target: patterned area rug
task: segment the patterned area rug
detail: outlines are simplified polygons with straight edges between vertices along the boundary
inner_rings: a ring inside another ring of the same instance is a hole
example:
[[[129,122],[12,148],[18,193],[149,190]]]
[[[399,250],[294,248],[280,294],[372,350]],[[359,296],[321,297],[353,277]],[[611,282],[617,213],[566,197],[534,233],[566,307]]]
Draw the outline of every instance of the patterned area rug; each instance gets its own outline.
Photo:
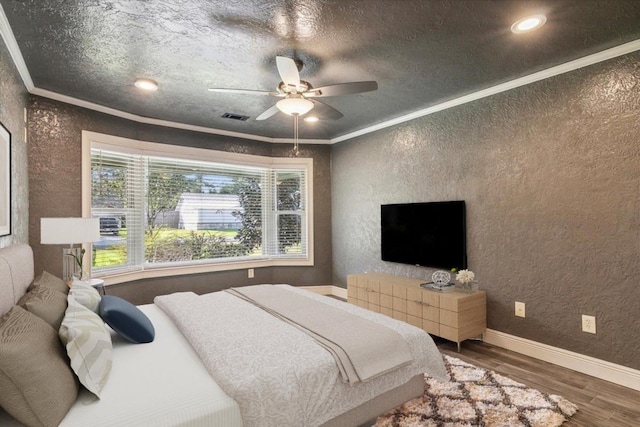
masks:
[[[498,427],[496,426],[556,427],[562,424],[577,411],[577,406],[560,396],[547,394],[531,388],[491,371],[483,369],[449,356],[444,355],[445,363],[452,382],[444,383],[425,377],[425,395],[400,406],[378,418],[375,427],[442,427],[468,427],[475,426]]]

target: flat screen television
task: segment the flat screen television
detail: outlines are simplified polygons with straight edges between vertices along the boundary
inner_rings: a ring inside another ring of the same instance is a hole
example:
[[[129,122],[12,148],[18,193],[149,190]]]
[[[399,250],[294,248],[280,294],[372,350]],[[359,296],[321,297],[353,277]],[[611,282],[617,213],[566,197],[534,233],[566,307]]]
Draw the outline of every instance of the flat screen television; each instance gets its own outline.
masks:
[[[383,261],[387,261],[449,270],[453,268],[460,269],[467,269],[466,242],[466,214],[464,201],[445,201],[443,202],[434,202],[381,205],[381,252]]]

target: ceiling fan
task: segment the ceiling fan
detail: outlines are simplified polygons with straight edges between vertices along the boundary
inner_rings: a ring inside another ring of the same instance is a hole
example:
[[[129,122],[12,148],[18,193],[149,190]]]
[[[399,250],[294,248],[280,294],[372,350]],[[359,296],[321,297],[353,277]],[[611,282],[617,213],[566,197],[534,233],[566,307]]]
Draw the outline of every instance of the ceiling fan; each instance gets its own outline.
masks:
[[[315,98],[353,94],[377,90],[378,86],[376,81],[365,81],[336,84],[315,88],[308,82],[300,79],[298,65],[295,60],[287,57],[277,56],[276,61],[277,70],[282,80],[278,85],[275,91],[267,91],[240,89],[210,88],[209,91],[213,92],[265,95],[283,98],[274,105],[256,117],[256,120],[264,120],[274,115],[279,111],[297,117],[305,114],[314,108],[320,118],[336,120],[342,118],[343,114],[334,108]]]

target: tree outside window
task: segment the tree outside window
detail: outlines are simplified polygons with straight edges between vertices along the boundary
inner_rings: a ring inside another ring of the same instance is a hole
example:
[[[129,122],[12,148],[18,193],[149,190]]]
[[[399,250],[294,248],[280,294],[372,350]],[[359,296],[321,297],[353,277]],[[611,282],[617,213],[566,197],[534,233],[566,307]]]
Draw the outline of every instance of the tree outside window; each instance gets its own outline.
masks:
[[[100,242],[94,245],[94,271],[132,265],[148,266],[179,262],[195,262],[205,260],[230,260],[239,258],[303,254],[304,180],[306,175],[304,170],[273,170],[168,158],[138,156],[92,149],[92,209],[94,216],[119,219],[121,226],[118,233],[113,235],[103,234]]]

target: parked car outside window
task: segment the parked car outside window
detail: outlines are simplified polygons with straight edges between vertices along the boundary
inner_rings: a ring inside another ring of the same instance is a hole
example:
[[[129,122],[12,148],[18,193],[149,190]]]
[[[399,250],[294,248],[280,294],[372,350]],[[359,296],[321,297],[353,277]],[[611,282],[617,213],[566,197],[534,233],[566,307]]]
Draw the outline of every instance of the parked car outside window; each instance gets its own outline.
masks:
[[[100,217],[100,233],[112,233],[115,235],[119,234],[121,228],[121,224],[119,219],[115,217]]]

